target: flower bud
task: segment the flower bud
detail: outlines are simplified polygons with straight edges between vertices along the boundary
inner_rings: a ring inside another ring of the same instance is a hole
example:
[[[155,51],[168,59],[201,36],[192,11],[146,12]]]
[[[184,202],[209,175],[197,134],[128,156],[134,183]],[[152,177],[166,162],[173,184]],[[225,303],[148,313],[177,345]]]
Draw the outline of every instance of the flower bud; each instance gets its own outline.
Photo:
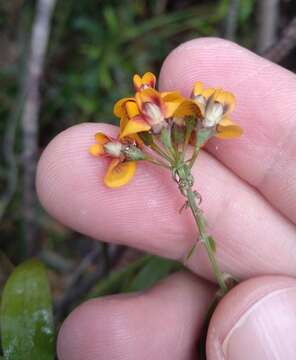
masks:
[[[143,105],[143,108],[145,112],[147,121],[151,127],[153,133],[155,134],[159,134],[162,130],[163,128],[167,126],[164,116],[161,110],[160,106],[151,102],[148,102]]]
[[[206,127],[207,128],[216,126],[222,119],[224,114],[224,112],[223,106],[221,103],[214,101],[209,101],[209,102],[206,108],[205,115],[205,116],[202,122],[205,128]]]
[[[104,149],[106,153],[107,154],[113,157],[118,158],[121,156],[122,148],[123,150],[123,145],[121,142],[117,141],[110,141],[104,144]]]
[[[140,160],[146,160],[147,158],[147,157],[137,146],[133,145],[127,145],[122,149],[122,153],[127,160],[131,160],[135,161]]]

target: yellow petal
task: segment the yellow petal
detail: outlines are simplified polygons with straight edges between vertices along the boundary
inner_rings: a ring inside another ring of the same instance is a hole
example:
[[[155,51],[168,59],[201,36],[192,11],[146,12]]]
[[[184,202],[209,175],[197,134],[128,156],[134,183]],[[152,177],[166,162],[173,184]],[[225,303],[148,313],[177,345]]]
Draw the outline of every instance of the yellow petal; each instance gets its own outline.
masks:
[[[133,134],[128,136],[131,140],[131,141],[135,141],[138,145],[138,146],[143,147],[144,145],[144,143],[140,137],[136,134]],[[122,134],[124,129],[126,126],[129,120],[127,117],[124,117],[120,119],[120,133]]]
[[[173,101],[171,102],[166,102],[165,105],[165,111],[164,116],[165,118],[169,118],[175,116],[182,116],[182,114],[176,115],[176,112],[179,107],[181,102],[179,101]]]
[[[98,144],[99,144],[103,145],[109,141],[111,140],[104,134],[100,132],[99,132],[95,134],[95,138]]]
[[[207,99],[211,96],[217,91],[220,89],[210,88],[209,88],[204,90],[203,90],[201,95],[204,96],[205,99]]]
[[[164,113],[164,117],[167,118],[174,116],[175,111],[176,111],[180,104],[180,103],[184,101],[184,97],[177,91],[172,91],[174,92],[166,92],[160,93],[161,97],[165,104],[164,109],[165,109]]]
[[[125,162],[121,162],[117,159],[113,159],[115,160],[112,160],[107,170],[107,172],[104,178],[104,181],[105,185],[111,188],[117,188],[122,186],[125,185],[131,181],[135,174],[136,168],[136,162],[132,161]]]
[[[228,116],[224,116],[220,122],[219,121],[219,125],[223,126],[226,127],[224,126],[229,126],[236,125]]]
[[[135,116],[139,115],[139,110],[137,105],[135,101],[127,101],[125,104],[126,111],[129,118],[135,117]]]
[[[120,139],[143,131],[147,131],[151,129],[151,127],[146,121],[141,118],[138,117],[138,118],[129,119],[126,125],[122,131],[121,130]]]
[[[147,85],[153,88],[155,87],[156,83],[156,78],[154,74],[150,72],[148,72],[144,74],[142,78],[142,83],[145,85]]]
[[[122,132],[126,125],[129,120],[129,118],[125,115],[121,117],[120,120],[120,133]]]
[[[164,101],[171,101],[182,100],[183,98],[183,97],[180,93],[179,91],[173,91],[169,92],[161,92],[160,95]]]
[[[193,95],[196,96],[202,95],[203,89],[203,83],[201,82],[196,82],[193,89]]]
[[[124,106],[126,102],[131,101],[135,101],[135,99],[130,97],[126,97],[119,100],[115,103],[113,110],[114,115],[120,118],[125,115],[126,111],[126,110]]]
[[[102,144],[93,144],[89,149],[89,153],[94,156],[99,156],[103,154],[104,154],[104,149]]]
[[[120,119],[120,131],[121,133],[127,124],[130,118],[134,117],[138,115],[139,115],[139,110],[137,105],[135,101],[130,101],[128,100],[121,106],[124,107],[124,111],[122,111],[122,115]]]
[[[174,114],[174,116],[179,117],[189,116],[193,116],[197,117],[201,116],[201,111],[199,107],[194,101],[190,100],[185,100],[179,104]]]
[[[136,74],[133,77],[133,81],[134,87],[136,91],[140,91],[142,86],[142,79],[140,75]]]
[[[243,133],[243,129],[239,126],[233,122],[227,117],[224,117],[219,123],[217,127],[217,133],[215,136],[221,139],[229,139],[241,136]]]
[[[160,94],[157,90],[150,88],[148,88],[136,94],[136,100],[139,107],[141,108],[142,104],[148,102],[154,103],[158,105],[162,100]]]
[[[235,104],[235,98],[233,94],[229,92],[225,91],[219,91],[216,96],[216,93],[215,96],[215,101],[217,101],[224,105],[222,106],[227,108],[227,111],[225,112],[230,112],[234,110]]]
[[[154,74],[150,72],[146,72],[142,77],[137,74],[134,75],[133,79],[133,83],[136,90],[137,91],[139,91],[143,90],[143,86],[154,88],[155,88],[156,82],[156,78]]]

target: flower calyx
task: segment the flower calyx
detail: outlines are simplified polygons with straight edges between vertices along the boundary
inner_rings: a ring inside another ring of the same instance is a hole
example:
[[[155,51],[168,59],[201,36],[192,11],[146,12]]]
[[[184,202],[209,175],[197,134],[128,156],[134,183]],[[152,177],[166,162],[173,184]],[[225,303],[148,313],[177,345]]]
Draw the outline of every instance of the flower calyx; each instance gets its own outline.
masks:
[[[196,82],[192,94],[192,98],[200,107],[202,114],[199,126],[200,129],[212,129],[213,135],[222,139],[233,138],[240,136],[243,131],[238,125],[231,121],[228,115],[234,110],[235,104],[235,98],[233,94],[220,88],[211,88],[205,89],[201,82]]]

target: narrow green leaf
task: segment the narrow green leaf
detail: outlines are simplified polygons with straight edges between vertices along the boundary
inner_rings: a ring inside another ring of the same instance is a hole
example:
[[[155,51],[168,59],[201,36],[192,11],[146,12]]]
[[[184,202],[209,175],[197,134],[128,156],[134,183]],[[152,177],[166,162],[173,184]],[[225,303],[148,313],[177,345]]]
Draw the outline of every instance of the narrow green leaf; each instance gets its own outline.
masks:
[[[98,284],[93,288],[91,292],[86,295],[86,298],[92,298],[109,295],[121,292],[122,284],[130,283],[134,277],[145,264],[153,257],[148,255],[140,258],[129,264],[123,268],[112,272],[105,278],[98,282]]]
[[[26,359],[35,360],[54,360],[54,337],[52,307],[52,303],[47,275],[44,266],[39,262],[35,260],[29,260],[18,266],[9,278],[4,288],[1,303],[1,324],[2,344],[5,360],[22,360]]]
[[[186,257],[186,261],[188,261],[191,257],[193,254],[197,244],[195,243],[190,249]]]
[[[214,254],[216,251],[216,244],[214,238],[210,236],[208,236],[208,240],[210,247]]]
[[[171,273],[181,269],[182,265],[178,262],[158,257],[154,256],[148,262],[139,272],[135,277],[131,283],[123,289],[124,292],[137,291],[144,290],[152,286],[160,280],[167,276]]]

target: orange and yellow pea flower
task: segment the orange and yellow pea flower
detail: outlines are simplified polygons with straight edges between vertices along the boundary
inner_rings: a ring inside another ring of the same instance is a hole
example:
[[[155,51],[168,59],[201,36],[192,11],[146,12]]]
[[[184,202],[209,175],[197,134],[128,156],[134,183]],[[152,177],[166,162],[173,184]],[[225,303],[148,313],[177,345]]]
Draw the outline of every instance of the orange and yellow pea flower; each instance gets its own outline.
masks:
[[[125,118],[125,125],[121,130],[121,138],[145,131],[151,131],[156,134],[160,133],[163,128],[167,126],[167,120],[176,116],[181,117],[199,114],[201,113],[199,107],[192,100],[186,99],[177,91],[169,92],[159,92],[156,90],[151,88],[147,88],[136,93],[135,98],[125,98],[118,101],[115,105],[114,110],[114,114],[121,119]]]
[[[222,139],[233,138],[240,136],[243,132],[243,131],[238,125],[231,121],[228,115],[234,109],[235,105],[235,98],[233,94],[222,89],[218,89],[212,88],[204,89],[202,82],[197,82],[194,86],[192,97],[196,103],[200,106],[202,113],[202,123],[203,127],[207,128],[216,127],[216,132],[215,136]]]
[[[123,142],[117,139],[112,138],[100,132],[95,135],[96,143],[91,146],[89,150],[90,154],[94,156],[102,156],[110,158],[111,162],[108,167],[107,171],[104,177],[104,181],[105,185],[111,188],[117,188],[127,184],[131,181],[135,174],[136,170],[136,161],[127,161],[123,153],[124,146],[127,146]]]
[[[134,75],[133,80],[134,87],[136,91],[137,92],[143,90],[147,88],[155,88],[156,84],[156,78],[154,74],[150,72],[146,72],[142,77],[140,75],[136,74]]]
[[[185,99],[178,91],[166,92],[159,92],[155,90],[156,78],[154,74],[148,72],[141,76],[136,74],[133,79],[134,86],[136,91],[135,97],[129,97],[119,100],[114,107],[114,113],[120,120],[120,138],[124,138],[128,136],[134,136],[138,133],[151,130],[155,134],[160,133],[163,128],[167,126],[167,120],[170,118],[183,120],[184,117],[193,115],[196,116],[201,114],[199,107],[196,103],[189,99]]]

